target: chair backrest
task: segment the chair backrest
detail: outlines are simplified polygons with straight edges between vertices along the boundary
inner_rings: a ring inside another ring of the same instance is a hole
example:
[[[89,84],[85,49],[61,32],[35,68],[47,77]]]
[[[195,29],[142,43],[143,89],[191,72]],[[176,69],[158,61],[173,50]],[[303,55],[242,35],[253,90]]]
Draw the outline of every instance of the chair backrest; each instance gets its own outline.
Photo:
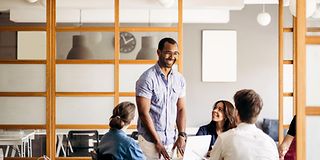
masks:
[[[99,143],[99,135],[97,130],[72,130],[68,132],[68,143],[70,143],[72,148],[73,149],[68,151],[68,156],[72,156],[70,157],[77,156],[91,156],[90,151],[96,149]]]

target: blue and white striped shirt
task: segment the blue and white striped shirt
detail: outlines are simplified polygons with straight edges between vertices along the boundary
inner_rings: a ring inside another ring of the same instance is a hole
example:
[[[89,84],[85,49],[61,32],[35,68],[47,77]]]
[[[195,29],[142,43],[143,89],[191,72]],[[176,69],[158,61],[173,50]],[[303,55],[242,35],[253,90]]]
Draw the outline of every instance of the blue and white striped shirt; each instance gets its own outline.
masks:
[[[172,69],[169,73],[167,79],[157,63],[142,74],[136,83],[136,96],[139,96],[147,98],[151,100],[151,104],[149,112],[155,128],[163,144],[166,145],[174,143],[176,134],[175,125],[176,127],[177,109],[177,104],[178,98],[181,98],[185,96],[186,83],[184,77],[178,72]],[[152,138],[143,124],[140,118],[138,120],[138,126],[137,126],[139,134],[143,136],[147,141],[153,142]]]

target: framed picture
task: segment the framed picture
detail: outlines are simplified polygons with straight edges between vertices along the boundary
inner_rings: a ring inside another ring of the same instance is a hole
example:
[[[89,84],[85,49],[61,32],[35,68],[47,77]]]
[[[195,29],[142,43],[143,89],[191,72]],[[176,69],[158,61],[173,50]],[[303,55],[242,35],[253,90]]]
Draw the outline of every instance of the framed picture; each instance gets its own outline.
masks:
[[[237,32],[232,30],[202,30],[202,82],[235,82],[237,77]]]

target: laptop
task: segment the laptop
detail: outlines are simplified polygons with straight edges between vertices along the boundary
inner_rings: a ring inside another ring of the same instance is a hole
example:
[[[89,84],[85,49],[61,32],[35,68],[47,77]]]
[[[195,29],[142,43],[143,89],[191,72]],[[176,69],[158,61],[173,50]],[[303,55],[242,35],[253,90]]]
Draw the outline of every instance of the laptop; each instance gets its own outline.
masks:
[[[204,135],[202,136],[189,136],[187,140],[183,158],[174,158],[174,160],[207,160],[207,158],[205,158],[207,154],[208,150],[211,140],[211,135]]]

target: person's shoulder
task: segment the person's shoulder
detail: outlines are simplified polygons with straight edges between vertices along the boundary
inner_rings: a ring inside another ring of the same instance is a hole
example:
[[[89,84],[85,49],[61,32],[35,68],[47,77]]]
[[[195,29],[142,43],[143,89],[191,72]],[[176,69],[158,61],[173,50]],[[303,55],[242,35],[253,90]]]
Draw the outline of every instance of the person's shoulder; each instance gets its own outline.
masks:
[[[237,128],[234,128],[230,129],[220,134],[218,137],[221,137],[223,139],[228,139],[230,137],[235,135],[236,133],[237,135]]]
[[[151,67],[142,73],[140,77],[139,76],[139,80],[150,80],[153,78],[156,73],[157,72],[155,66],[153,66]]]

